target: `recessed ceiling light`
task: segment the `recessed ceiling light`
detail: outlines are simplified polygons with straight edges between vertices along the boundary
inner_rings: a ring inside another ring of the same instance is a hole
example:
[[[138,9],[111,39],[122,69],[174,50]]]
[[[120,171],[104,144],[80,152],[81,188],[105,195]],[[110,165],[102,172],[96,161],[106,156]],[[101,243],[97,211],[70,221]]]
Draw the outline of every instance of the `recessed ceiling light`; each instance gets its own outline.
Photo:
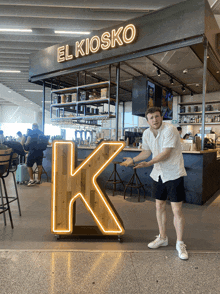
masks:
[[[220,71],[216,71],[217,75]]]
[[[54,31],[54,33],[61,34],[73,34],[86,35],[90,34],[90,32],[76,31]]]
[[[43,92],[43,90],[24,90],[27,92]]]
[[[0,29],[0,31],[7,32],[32,32],[32,29]]]
[[[196,83],[196,87],[199,87],[201,85],[197,84]]]
[[[19,73],[22,71],[16,70],[0,70],[1,73]]]

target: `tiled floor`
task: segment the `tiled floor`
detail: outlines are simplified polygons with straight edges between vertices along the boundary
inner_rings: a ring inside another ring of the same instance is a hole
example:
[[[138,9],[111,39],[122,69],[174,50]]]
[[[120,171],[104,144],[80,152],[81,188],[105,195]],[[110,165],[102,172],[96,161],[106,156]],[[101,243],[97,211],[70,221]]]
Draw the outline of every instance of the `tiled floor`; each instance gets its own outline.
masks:
[[[0,293],[9,294],[20,293],[24,294],[47,293],[58,293],[62,294],[79,293],[96,294],[103,293],[115,293],[119,294],[128,293],[200,293],[220,294],[220,190],[209,202],[202,206],[184,204],[184,212],[186,219],[185,235],[184,239],[189,253],[189,261],[183,261],[178,258],[175,248],[175,233],[172,221],[172,213],[170,204],[167,205],[169,246],[150,251],[146,244],[153,239],[158,232],[156,221],[154,200],[148,198],[138,203],[136,198],[129,198],[125,200],[119,195],[110,198],[123,221],[126,231],[121,244],[116,239],[81,239],[57,240],[55,236],[50,233],[50,184],[45,182],[41,185],[32,187],[18,186],[22,212],[23,216],[19,217],[16,202],[11,205],[14,224],[14,230],[11,229],[8,217],[6,228],[3,222],[3,216],[0,214]],[[77,224],[90,226],[93,221],[79,200],[77,204]],[[10,178],[7,184],[9,194],[13,192],[13,186]]]

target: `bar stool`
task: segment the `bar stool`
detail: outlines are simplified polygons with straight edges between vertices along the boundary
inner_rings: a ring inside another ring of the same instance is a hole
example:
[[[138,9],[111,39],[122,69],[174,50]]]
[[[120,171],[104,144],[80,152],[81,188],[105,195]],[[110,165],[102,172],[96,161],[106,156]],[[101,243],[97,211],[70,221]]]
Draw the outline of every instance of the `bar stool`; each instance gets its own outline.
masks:
[[[4,218],[4,223],[6,226],[6,221],[5,212],[8,211],[12,229],[14,228],[12,218],[10,206],[8,196],[5,182],[4,178],[5,178],[8,176],[9,172],[9,168],[11,163],[12,155],[12,150],[11,148],[5,151],[9,151],[8,152],[4,154],[0,154],[1,161],[0,172],[0,180],[1,178],[0,184],[1,200],[2,204],[0,207],[0,214],[4,213],[3,214]],[[3,183],[4,193],[5,191],[5,197],[3,194],[2,187],[1,183]],[[4,199],[6,199],[6,203],[5,204]]]
[[[125,196],[127,188],[129,187],[131,188],[130,195],[131,197],[132,195],[132,188],[137,189],[138,191],[138,202],[140,202],[140,193],[139,189],[142,188],[144,191],[144,199],[145,197],[145,191],[144,186],[140,180],[137,174],[137,172],[135,168],[134,170],[132,166],[133,172],[133,174],[128,183],[128,184],[124,185],[126,186],[124,190],[124,198],[125,200]]]
[[[116,166],[116,165],[122,163],[120,162],[115,161],[113,162],[112,162],[114,166],[113,171],[109,178],[106,182],[104,188],[106,187],[107,183],[109,183],[109,182],[114,185],[113,188],[113,195],[114,197],[114,193],[116,190],[116,184],[117,184],[121,183],[123,186],[125,190],[125,186],[124,183],[121,178],[117,171]],[[110,178],[114,177],[113,178],[113,179]],[[118,180],[117,178],[118,176]]]
[[[17,201],[19,214],[21,217],[21,213],[19,197],[18,193],[16,180],[15,175],[17,168],[18,163],[19,161],[19,157],[17,153],[13,153],[12,156],[11,163],[9,169],[9,173],[11,173],[13,177],[14,185],[16,196],[8,196],[9,202],[10,203],[16,201]]]
[[[47,183],[49,178],[47,173],[42,164],[42,171],[41,175],[46,174],[47,179]],[[33,176],[35,180],[35,175],[38,174],[38,167],[37,165],[33,172]],[[45,158],[45,156],[42,157]]]

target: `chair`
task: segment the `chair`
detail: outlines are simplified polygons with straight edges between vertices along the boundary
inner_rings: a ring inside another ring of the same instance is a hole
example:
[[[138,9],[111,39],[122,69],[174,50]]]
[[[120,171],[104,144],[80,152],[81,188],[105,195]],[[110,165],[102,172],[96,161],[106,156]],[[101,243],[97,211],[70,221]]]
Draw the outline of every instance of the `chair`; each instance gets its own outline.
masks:
[[[121,178],[117,171],[117,167],[116,169],[117,164],[119,164],[122,162],[118,162],[114,161],[113,164],[114,166],[113,171],[110,176],[109,178],[106,182],[104,187],[106,187],[107,183],[109,183],[109,182],[114,185],[113,188],[113,195],[114,197],[114,193],[116,190],[116,184],[120,184],[120,182],[123,186],[125,190],[125,186],[124,183]],[[113,180],[112,178],[113,176]],[[118,180],[117,178],[118,176]]]
[[[1,179],[0,184],[1,200],[2,204],[0,207],[0,214],[4,213],[3,214],[4,218],[4,223],[6,226],[6,221],[5,212],[8,211],[12,229],[14,228],[13,223],[10,206],[10,203],[8,197],[6,186],[4,178],[5,178],[8,176],[12,158],[12,149],[10,148],[6,150],[1,150],[0,155],[0,177]],[[5,196],[3,195],[2,186],[2,182],[3,183],[4,193],[5,191]],[[5,204],[4,199],[6,199],[6,203]]]
[[[127,188],[129,187],[131,188],[130,192],[130,196],[132,196],[132,188],[137,189],[138,191],[138,202],[140,202],[140,191],[139,191],[141,187],[144,191],[144,199],[145,197],[145,193],[144,184],[141,183],[143,182],[141,182],[139,177],[138,177],[136,169],[135,168],[134,170],[132,166],[133,173],[133,174],[128,183],[128,184],[124,185],[126,186],[124,190],[124,198],[125,200],[125,196]]]

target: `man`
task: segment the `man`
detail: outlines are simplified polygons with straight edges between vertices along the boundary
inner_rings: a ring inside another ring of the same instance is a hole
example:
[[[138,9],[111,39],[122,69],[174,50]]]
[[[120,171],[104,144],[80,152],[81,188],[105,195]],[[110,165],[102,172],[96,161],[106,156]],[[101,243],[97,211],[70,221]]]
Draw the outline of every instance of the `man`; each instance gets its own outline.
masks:
[[[177,237],[176,247],[180,259],[188,259],[188,254],[186,250],[186,246],[183,241],[184,217],[182,211],[182,203],[185,197],[183,178],[186,174],[182,153],[178,130],[171,124],[162,122],[163,118],[161,113],[161,109],[157,107],[152,107],[147,110],[145,116],[150,127],[143,133],[142,144],[143,151],[137,156],[133,158],[128,158],[120,165],[129,166],[134,164],[140,160],[141,162],[133,168],[141,168],[154,165],[151,176],[153,180],[152,193],[156,200],[156,214],[159,230],[159,236],[152,242],[148,244],[148,247],[154,249],[159,247],[168,245],[168,238],[166,234],[166,201],[169,197],[174,217],[174,224]],[[142,160],[146,159],[153,153],[152,160],[147,162]]]
[[[29,137],[27,138],[27,142],[25,145],[25,150],[29,151],[27,159],[27,163],[28,171],[30,178],[30,179],[27,185],[28,187],[33,186],[36,184],[40,184],[41,183],[42,165],[43,155],[43,151],[38,149],[37,146],[38,139],[39,135],[43,135],[43,131],[42,133],[38,128],[38,126],[35,122],[32,126],[32,130],[33,131],[29,132]],[[36,162],[38,169],[38,180],[34,180],[33,175],[33,170],[32,168],[35,162]]]

